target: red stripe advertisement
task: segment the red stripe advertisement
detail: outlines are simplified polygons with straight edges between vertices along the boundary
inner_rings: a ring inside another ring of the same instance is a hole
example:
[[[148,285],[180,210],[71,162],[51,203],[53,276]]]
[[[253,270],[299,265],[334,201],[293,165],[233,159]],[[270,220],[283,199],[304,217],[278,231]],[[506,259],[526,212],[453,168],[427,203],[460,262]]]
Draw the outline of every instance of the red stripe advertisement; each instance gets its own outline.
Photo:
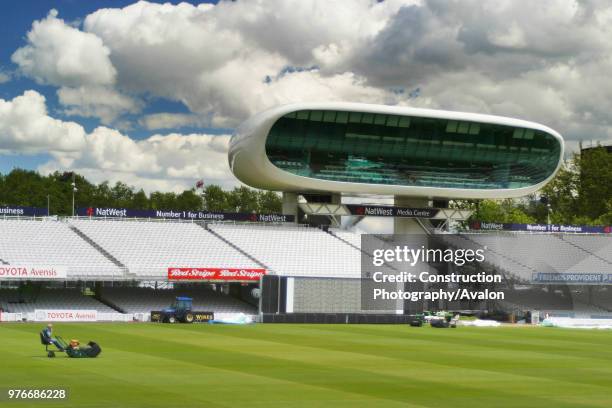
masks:
[[[179,281],[183,280],[200,281],[259,281],[260,278],[266,274],[266,269],[248,268],[186,268],[182,267],[178,268],[174,267],[170,267],[168,270],[168,280]]]

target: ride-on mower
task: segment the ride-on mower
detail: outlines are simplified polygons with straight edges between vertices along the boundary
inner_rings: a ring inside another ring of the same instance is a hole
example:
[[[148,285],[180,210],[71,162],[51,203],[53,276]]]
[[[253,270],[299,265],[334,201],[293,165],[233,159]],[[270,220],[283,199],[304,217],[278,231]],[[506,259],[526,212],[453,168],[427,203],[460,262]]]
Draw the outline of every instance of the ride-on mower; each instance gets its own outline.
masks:
[[[56,352],[66,353],[67,356],[71,358],[96,358],[102,351],[99,345],[91,340],[86,346],[81,346],[78,340],[72,340],[69,342],[65,341],[62,337],[58,336],[55,337],[57,344],[54,344],[55,349],[49,349],[52,345],[47,337],[41,331],[40,336],[41,344],[45,346],[45,350],[47,353],[47,357],[52,358],[56,357]]]

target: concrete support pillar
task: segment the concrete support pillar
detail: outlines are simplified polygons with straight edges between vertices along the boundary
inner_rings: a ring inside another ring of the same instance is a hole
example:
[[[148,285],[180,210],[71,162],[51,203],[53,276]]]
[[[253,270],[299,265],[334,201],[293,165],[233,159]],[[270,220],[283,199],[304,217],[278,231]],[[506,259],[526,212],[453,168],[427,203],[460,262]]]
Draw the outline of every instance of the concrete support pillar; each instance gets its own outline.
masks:
[[[418,221],[413,218],[408,218],[394,217],[394,234],[420,234],[426,232]],[[421,208],[426,208],[430,206],[430,201],[426,198],[420,198],[396,196],[394,198],[394,205],[398,207]],[[421,221],[428,225],[430,221],[423,219]]]
[[[342,201],[342,195],[339,193],[332,193],[331,196],[330,203],[332,204],[336,204],[340,205]],[[341,216],[335,216],[330,218],[332,218],[332,226],[336,227],[340,227],[341,226],[342,218]]]
[[[283,192],[282,197],[282,214],[293,215],[296,223],[298,222],[298,194],[291,192]]]

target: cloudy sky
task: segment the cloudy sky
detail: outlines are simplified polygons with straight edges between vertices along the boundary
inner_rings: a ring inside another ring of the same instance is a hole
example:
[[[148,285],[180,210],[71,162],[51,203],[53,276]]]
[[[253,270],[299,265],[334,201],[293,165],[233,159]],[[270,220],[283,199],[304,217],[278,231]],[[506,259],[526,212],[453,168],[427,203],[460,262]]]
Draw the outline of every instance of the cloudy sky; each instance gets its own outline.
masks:
[[[121,180],[146,190],[179,190],[192,186],[199,179],[229,187],[237,184],[227,167],[226,150],[231,130],[250,115],[274,105],[299,101],[347,101],[404,105],[506,115],[541,122],[564,134],[570,150],[577,147],[578,140],[612,142],[612,2],[605,0],[496,0],[424,0],[352,1],[306,0],[225,1],[215,4],[192,2],[137,2],[121,1],[35,0],[3,3],[0,18],[0,173],[19,167],[47,172],[68,169],[79,171],[94,181]]]

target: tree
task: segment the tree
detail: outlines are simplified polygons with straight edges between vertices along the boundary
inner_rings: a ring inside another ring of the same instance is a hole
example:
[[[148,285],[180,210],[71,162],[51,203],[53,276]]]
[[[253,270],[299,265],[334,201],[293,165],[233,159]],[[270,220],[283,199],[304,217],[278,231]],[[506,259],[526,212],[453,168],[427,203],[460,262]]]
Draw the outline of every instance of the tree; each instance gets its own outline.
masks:
[[[184,191],[176,197],[176,204],[173,208],[184,211],[191,210],[202,210],[203,202],[202,197],[196,193],[194,189]]]
[[[585,150],[582,155],[575,158],[576,164],[579,170],[579,176],[578,192],[580,213],[590,218],[595,219],[608,212],[608,203],[612,198],[612,154],[607,151],[604,147]]]
[[[242,186],[241,187],[237,187],[232,190],[228,198],[228,203],[231,211],[249,213],[253,213],[258,212],[258,195],[257,191],[247,188],[249,187]]]
[[[157,191],[152,193],[151,193],[150,197],[151,209],[158,210],[169,210],[173,209],[176,201],[176,194],[171,192],[161,192]]]
[[[470,218],[472,220],[477,220],[487,222],[510,223],[534,223],[535,219],[518,206],[513,200],[508,199],[503,201],[485,200],[479,202],[476,209]]]
[[[128,208],[132,206],[133,201],[134,197],[134,193],[133,188],[122,182],[117,182],[110,191],[112,200],[115,204],[116,207],[124,208]]]
[[[228,200],[228,193],[221,189],[221,187],[217,185],[207,185],[205,189],[203,194],[204,204],[204,209],[209,211],[218,212],[224,212],[230,210]]]
[[[270,191],[260,191],[258,200],[259,210],[260,213],[280,213],[282,210],[282,200],[278,193]]]
[[[150,205],[149,200],[144,191],[144,190],[141,189],[133,195],[133,199],[131,204],[131,208],[134,209],[149,209]]]
[[[111,186],[107,181],[95,185],[82,176],[71,172],[57,172],[44,176],[35,171],[15,169],[6,175],[0,174],[0,205],[46,207],[48,195],[50,199],[50,214],[63,215],[70,215],[72,203],[72,181],[76,183],[75,203],[77,207],[112,207],[119,208],[193,211],[202,210],[221,212],[245,212],[272,213],[281,211],[281,199],[277,193],[268,191],[259,191],[243,186],[227,192],[217,185],[208,185],[201,196],[195,189],[186,190],[180,193],[155,191],[147,195],[142,189],[138,190],[127,184],[120,181]]]
[[[551,218],[554,223],[572,223],[574,217],[580,213],[580,207],[578,197],[579,191],[579,173],[576,166],[576,157],[572,163],[561,168],[553,180],[544,187],[541,191],[541,195],[547,198],[552,211]]]

